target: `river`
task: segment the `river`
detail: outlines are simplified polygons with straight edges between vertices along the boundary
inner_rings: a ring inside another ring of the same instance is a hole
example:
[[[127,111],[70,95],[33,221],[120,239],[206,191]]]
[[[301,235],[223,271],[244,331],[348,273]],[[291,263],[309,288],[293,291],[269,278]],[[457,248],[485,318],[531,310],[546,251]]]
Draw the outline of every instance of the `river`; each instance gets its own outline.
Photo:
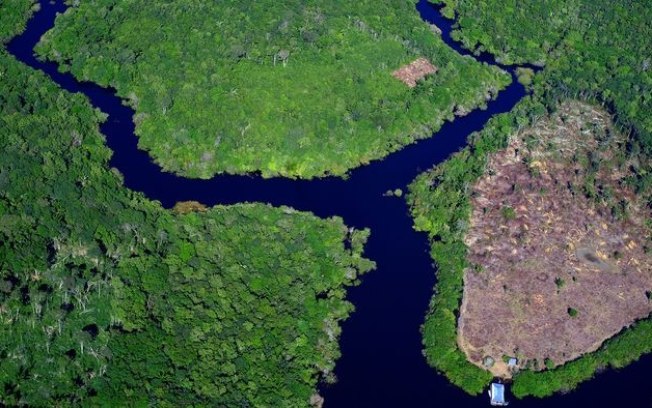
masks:
[[[139,150],[132,120],[133,110],[123,105],[113,90],[77,80],[69,74],[58,73],[57,64],[36,60],[32,50],[43,34],[53,26],[56,14],[67,9],[61,1],[40,0],[41,8],[28,23],[26,31],[7,45],[9,52],[26,65],[44,72],[61,87],[71,92],[81,92],[98,108],[108,115],[108,120],[100,128],[113,152],[110,164],[123,174],[126,187],[139,192],[169,208],[178,201],[195,200],[210,205],[244,202],[265,202],[276,206],[285,205],[323,217],[341,216],[347,225],[359,228],[370,228],[372,232],[364,255],[377,262],[377,269],[366,275],[360,286],[348,289],[348,298],[357,309],[344,324],[340,342],[342,355],[336,366],[337,384],[321,386],[326,408],[349,407],[488,407],[488,396],[471,397],[452,385],[427,365],[423,356],[420,329],[436,281],[426,235],[415,232],[404,199],[382,196],[387,189],[405,188],[417,175],[439,163],[464,146],[468,135],[483,128],[486,122],[494,115],[509,111],[525,94],[524,88],[515,81],[483,110],[478,110],[444,125],[433,137],[420,141],[369,165],[353,170],[347,179],[331,177],[307,181],[281,178],[264,179],[256,176],[219,175],[209,180],[186,179],[161,170],[144,151]],[[537,399],[514,400],[511,405],[525,407],[630,406],[652,406],[652,394],[648,375],[652,370],[652,357],[648,356],[621,371],[609,370],[571,393],[541,400]],[[451,22],[443,18],[437,8],[422,0],[416,6],[422,19],[435,24],[443,31],[442,37],[449,46],[464,55],[471,55],[450,38]],[[492,55],[473,56],[483,62],[500,66],[514,75],[513,69],[496,63]]]

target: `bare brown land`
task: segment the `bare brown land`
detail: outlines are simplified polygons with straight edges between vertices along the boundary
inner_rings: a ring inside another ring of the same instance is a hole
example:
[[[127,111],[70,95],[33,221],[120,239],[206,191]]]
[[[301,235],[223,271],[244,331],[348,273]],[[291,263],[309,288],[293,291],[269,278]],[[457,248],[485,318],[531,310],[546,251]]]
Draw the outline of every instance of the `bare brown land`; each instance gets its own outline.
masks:
[[[174,213],[181,214],[185,214],[193,212],[205,212],[209,209],[205,205],[199,202],[195,201],[182,201],[176,203],[172,209]]]
[[[418,59],[409,64],[402,67],[392,73],[393,76],[403,82],[411,88],[415,87],[418,81],[429,75],[437,72],[437,68],[425,58],[418,58]]]
[[[648,316],[652,310],[652,259],[648,227],[643,223],[651,217],[650,211],[625,184],[631,163],[624,154],[624,138],[615,132],[607,112],[579,102],[569,102],[562,105],[557,113],[512,136],[507,149],[490,156],[485,173],[472,188],[472,213],[465,241],[469,249],[468,259],[471,266],[464,273],[464,293],[458,328],[458,342],[470,361],[491,371],[494,375],[507,378],[512,374],[504,359],[517,356],[519,368],[541,369],[559,365],[595,350],[606,340],[637,320]]]

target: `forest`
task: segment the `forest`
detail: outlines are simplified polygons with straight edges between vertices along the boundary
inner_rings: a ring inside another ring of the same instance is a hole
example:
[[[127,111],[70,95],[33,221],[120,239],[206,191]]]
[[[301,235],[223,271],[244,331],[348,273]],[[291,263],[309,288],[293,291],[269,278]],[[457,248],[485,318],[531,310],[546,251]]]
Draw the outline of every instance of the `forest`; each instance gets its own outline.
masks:
[[[108,165],[111,153],[97,127],[107,118],[81,95],[62,91],[45,76],[19,63],[1,47],[21,31],[36,6],[32,0],[0,0],[0,402],[0,406],[239,406],[306,407],[315,398],[319,382],[333,382],[341,323],[354,309],[345,292],[375,265],[362,254],[370,231],[348,228],[340,218],[320,219],[309,213],[259,204],[208,207],[192,202],[179,203],[171,210],[123,187],[120,173]],[[134,110],[140,143],[164,169],[189,177],[207,178],[218,173],[259,173],[266,177],[345,176],[350,169],[379,158],[437,130],[446,121],[485,104],[510,82],[508,74],[453,52],[418,18],[413,1],[301,2],[297,0],[238,2],[88,0],[74,3],[40,44],[37,52],[79,78],[113,88]],[[489,50],[507,64],[528,63],[545,67],[540,73],[520,68],[517,76],[530,92],[511,112],[493,117],[484,130],[472,136],[469,146],[411,183],[407,197],[416,229],[428,234],[438,279],[421,334],[428,363],[470,394],[482,393],[492,375],[469,362],[457,344],[457,325],[465,268],[470,268],[464,237],[470,217],[470,186],[484,173],[488,154],[504,148],[510,135],[554,112],[561,101],[577,98],[608,109],[628,141],[620,153],[637,163],[626,183],[652,208],[652,137],[650,60],[652,16],[644,3],[623,0],[520,2],[513,0],[438,0],[447,16],[459,21],[454,36],[472,50]],[[652,351],[652,319],[641,320],[587,355],[558,367],[518,373],[511,388],[516,396],[543,396],[570,390],[606,367],[621,367]],[[431,61],[438,70],[410,89],[390,75],[394,70],[421,57]],[[599,201],[605,192],[590,182],[577,191]],[[614,207],[614,216],[626,216],[626,204]]]
[[[311,214],[256,203],[210,208],[180,204],[172,211],[122,187],[121,174],[107,166],[111,153],[97,127],[106,116],[91,106],[83,95],[63,92],[43,74],[28,68],[0,49],[0,365],[0,406],[63,406],[307,406],[319,381],[334,381],[332,370],[338,355],[339,324],[354,308],[345,298],[346,287],[358,283],[358,276],[375,266],[361,255],[369,231],[348,229],[339,218],[319,219]],[[23,0],[0,1],[0,38],[3,43],[22,30],[34,3]]]
[[[384,156],[420,138],[428,137],[457,112],[462,113],[483,106],[511,81],[507,73],[452,51],[418,15],[414,1],[404,1],[304,2],[296,0],[243,2],[232,0],[220,2],[182,1],[161,2],[93,0],[76,3],[58,19],[53,30],[45,35],[37,49],[40,56],[55,61],[78,78],[115,88],[119,96],[133,107],[139,143],[165,169],[187,177],[208,178],[218,173],[259,173],[266,177],[277,176],[309,178],[330,175],[345,176],[348,170]],[[421,81],[417,87],[409,88],[392,76],[393,71],[421,57],[428,59],[439,71]]]
[[[652,109],[652,79],[649,69],[650,59],[640,51],[652,49],[651,10],[642,3],[623,1],[522,2],[507,0],[485,0],[480,2],[461,0],[441,0],[444,14],[459,21],[454,36],[472,50],[494,52],[505,64],[528,63],[545,66],[542,71],[523,80],[531,93],[510,112],[492,118],[485,129],[472,137],[469,146],[439,166],[421,175],[411,184],[407,198],[414,218],[414,228],[427,233],[431,242],[431,254],[437,265],[438,281],[422,331],[425,355],[430,365],[443,373],[455,384],[472,394],[479,394],[491,379],[489,373],[468,362],[457,344],[457,320],[463,288],[463,271],[470,266],[466,260],[467,248],[463,240],[470,216],[470,187],[485,170],[487,155],[506,147],[509,135],[554,112],[561,101],[574,97],[607,108],[628,140],[622,154],[636,162],[638,157],[643,165],[633,166],[634,175],[626,181],[652,209],[652,173],[648,163],[652,150],[652,124],[649,113]],[[541,397],[572,389],[606,367],[621,367],[652,351],[652,323],[649,319],[641,321],[603,344],[599,350],[554,369],[522,372],[514,378],[513,393],[519,397],[530,395]],[[588,186],[582,192],[596,198],[596,186]],[[652,247],[650,235],[645,245]]]
[[[603,104],[609,106],[620,125],[636,133],[641,147],[648,154],[652,153],[652,57],[647,50],[652,49],[652,12],[648,3],[625,0],[583,0],[532,2],[513,0],[437,0],[448,16],[457,18],[457,28],[453,35],[471,50],[486,50],[496,55],[506,64],[530,63],[545,66],[542,77],[547,92],[557,97],[597,98]]]

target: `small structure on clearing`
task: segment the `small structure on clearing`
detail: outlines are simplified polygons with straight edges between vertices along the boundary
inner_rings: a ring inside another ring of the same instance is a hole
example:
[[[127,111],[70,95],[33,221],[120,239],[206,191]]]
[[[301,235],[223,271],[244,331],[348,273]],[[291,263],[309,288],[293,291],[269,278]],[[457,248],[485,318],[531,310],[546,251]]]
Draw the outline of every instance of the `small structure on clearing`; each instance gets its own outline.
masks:
[[[514,369],[517,367],[518,361],[516,358],[512,357],[508,359],[508,368],[513,369]]]
[[[483,366],[487,368],[490,368],[494,366],[495,362],[495,360],[490,356],[486,356],[483,360]]]
[[[505,388],[504,384],[496,383],[492,383],[489,391],[490,401],[491,406],[506,406],[509,404],[505,399]]]
[[[400,68],[392,73],[393,76],[403,82],[411,88],[415,87],[418,81],[429,75],[437,72],[438,68],[431,63],[425,58],[421,57],[411,63]]]

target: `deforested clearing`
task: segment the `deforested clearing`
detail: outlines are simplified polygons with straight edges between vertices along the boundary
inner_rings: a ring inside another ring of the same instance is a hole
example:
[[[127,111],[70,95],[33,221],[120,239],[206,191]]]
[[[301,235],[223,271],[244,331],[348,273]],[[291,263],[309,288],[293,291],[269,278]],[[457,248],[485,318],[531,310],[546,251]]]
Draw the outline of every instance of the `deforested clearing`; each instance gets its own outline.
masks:
[[[490,156],[483,176],[473,185],[471,195],[472,213],[466,239],[470,267],[464,271],[464,294],[458,326],[458,343],[470,361],[502,377],[510,377],[512,372],[505,363],[508,357],[517,357],[518,367],[539,370],[559,365],[597,349],[602,343],[639,319],[647,317],[652,310],[652,257],[648,247],[650,210],[626,183],[632,165],[641,166],[625,154],[626,139],[614,131],[609,115],[600,109],[580,102],[565,102],[557,112],[512,136],[506,149]]]
[[[409,64],[402,67],[392,73],[393,76],[403,82],[411,88],[416,86],[418,81],[429,75],[437,72],[437,68],[425,58],[418,58],[418,59]]]

